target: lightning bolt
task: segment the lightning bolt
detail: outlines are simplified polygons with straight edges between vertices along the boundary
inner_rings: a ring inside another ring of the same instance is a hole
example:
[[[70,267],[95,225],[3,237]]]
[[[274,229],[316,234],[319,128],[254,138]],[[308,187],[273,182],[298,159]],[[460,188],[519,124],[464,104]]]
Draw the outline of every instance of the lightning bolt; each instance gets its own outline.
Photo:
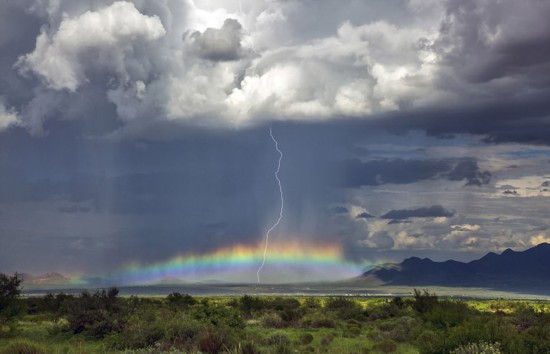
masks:
[[[275,178],[278,184],[280,196],[280,201],[281,201],[279,214],[278,218],[274,224],[270,227],[266,233],[265,244],[262,263],[257,272],[257,282],[260,283],[260,274],[266,262],[270,235],[273,230],[278,227],[283,217],[284,205],[284,197],[282,185],[279,175],[281,164],[283,158],[283,154],[279,147],[278,142],[274,136],[272,130],[271,125],[269,131],[270,136],[273,141],[275,145],[275,150],[279,153],[279,157],[276,171],[275,172]]]

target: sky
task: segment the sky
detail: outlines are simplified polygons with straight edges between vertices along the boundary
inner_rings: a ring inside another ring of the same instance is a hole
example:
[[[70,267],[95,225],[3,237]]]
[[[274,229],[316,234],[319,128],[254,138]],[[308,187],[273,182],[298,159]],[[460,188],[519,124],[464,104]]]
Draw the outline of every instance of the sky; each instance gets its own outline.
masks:
[[[255,282],[267,231],[278,218],[281,202],[275,174],[279,155],[269,134],[270,127],[283,155],[279,175],[284,193],[283,220],[272,232],[262,279],[272,282],[340,279],[356,275],[374,264],[399,261],[412,256],[469,261],[491,251],[522,250],[550,240],[550,51],[550,2],[543,0],[264,0],[121,0],[6,0],[0,2],[0,271],[40,273],[55,271],[71,275],[157,280],[174,277],[191,282],[210,279]]]

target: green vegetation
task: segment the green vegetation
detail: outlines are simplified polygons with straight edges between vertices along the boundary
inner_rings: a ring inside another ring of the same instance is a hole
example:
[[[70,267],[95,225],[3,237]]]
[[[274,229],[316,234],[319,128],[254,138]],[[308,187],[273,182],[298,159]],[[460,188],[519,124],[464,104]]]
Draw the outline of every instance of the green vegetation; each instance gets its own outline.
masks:
[[[322,298],[306,297],[256,296],[197,298],[184,294],[174,293],[164,298],[132,297],[120,297],[116,288],[93,292],[83,291],[77,296],[62,294],[28,298],[19,298],[19,278],[0,274],[0,354],[27,353],[220,353],[236,354],[273,353],[450,353],[455,354],[550,353],[550,310],[547,303],[503,300],[465,301],[442,299],[427,291],[415,291],[412,298],[371,299],[342,297]]]

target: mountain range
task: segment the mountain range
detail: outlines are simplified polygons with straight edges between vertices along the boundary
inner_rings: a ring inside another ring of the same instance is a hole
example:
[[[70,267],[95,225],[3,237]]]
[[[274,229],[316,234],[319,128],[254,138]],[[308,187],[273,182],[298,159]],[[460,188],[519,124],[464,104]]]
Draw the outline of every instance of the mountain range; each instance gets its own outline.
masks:
[[[513,290],[550,288],[550,244],[542,243],[532,248],[519,252],[508,249],[500,254],[491,252],[479,259],[467,263],[451,260],[440,262],[436,262],[426,258],[410,257],[399,263],[389,263],[374,268],[364,273],[360,278],[376,284],[391,285],[424,286],[480,287],[507,290]]]

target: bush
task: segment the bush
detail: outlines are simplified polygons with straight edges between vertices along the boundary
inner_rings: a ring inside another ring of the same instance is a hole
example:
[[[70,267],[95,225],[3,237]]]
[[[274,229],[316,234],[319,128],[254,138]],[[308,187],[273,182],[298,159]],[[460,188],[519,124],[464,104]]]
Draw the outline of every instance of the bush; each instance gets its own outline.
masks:
[[[311,297],[307,297],[309,298],[306,298],[302,306],[304,309],[309,310],[317,310],[321,308],[321,306],[320,302],[317,298]]]
[[[157,345],[167,349],[172,348],[191,350],[195,344],[199,336],[207,330],[206,325],[192,318],[187,314],[180,312],[175,312],[164,309],[160,311],[147,306],[142,306],[130,317],[121,333],[111,336],[109,339],[114,347],[118,349],[137,349],[146,348]]]
[[[431,293],[427,290],[421,291],[414,289],[414,300],[412,304],[414,310],[420,313],[424,313],[430,311],[436,306],[438,299],[437,295]]]
[[[364,319],[364,312],[360,304],[354,300],[343,297],[339,297],[337,298],[332,298],[328,299],[325,305],[325,309],[329,311],[335,312],[337,317],[342,320],[357,319]]]
[[[198,347],[201,353],[215,354],[220,353],[228,348],[232,346],[229,339],[227,335],[224,331],[220,330],[215,330],[210,328],[199,338],[198,343]]]
[[[289,297],[277,297],[266,303],[267,307],[278,311],[287,310],[295,310],[299,308],[300,307],[300,303],[297,299]]]
[[[194,307],[190,313],[192,317],[204,323],[209,323],[217,327],[226,327],[236,329],[242,329],[246,326],[238,310],[231,307],[228,307],[222,304],[208,305],[208,303],[201,303],[200,307]]]
[[[456,326],[464,322],[467,318],[471,317],[472,310],[463,302],[445,300],[439,302],[428,311],[423,314],[423,318],[435,326],[441,328],[446,328]]]
[[[127,318],[127,312],[122,301],[118,297],[118,289],[113,287],[107,290],[97,291],[93,294],[86,290],[82,291],[80,297],[67,301],[63,301],[63,311],[69,324],[68,328],[74,334],[85,332],[99,339],[105,337],[113,332],[118,332],[123,328]]]
[[[312,334],[308,333],[304,333],[300,335],[300,340],[301,344],[305,345],[310,344],[313,340],[314,338]]]
[[[263,326],[269,328],[284,328],[285,324],[281,318],[278,314],[269,314],[264,316],[263,316],[261,321]]]
[[[391,339],[400,342],[407,342],[413,339],[417,334],[418,336],[418,331],[421,327],[417,320],[411,317],[407,316],[403,316],[396,320],[395,324],[391,329],[389,335]]]
[[[397,344],[392,340],[388,339],[381,342],[375,344],[373,348],[378,351],[384,353],[392,353],[396,351],[397,351]]]
[[[239,299],[239,302],[241,311],[247,314],[251,314],[254,311],[259,311],[264,309],[265,308],[265,304],[263,300],[258,297],[248,296],[250,295],[245,295]]]
[[[346,325],[346,331],[344,332],[344,336],[346,337],[353,338],[358,336],[361,332],[361,327],[360,323],[357,322],[352,320],[353,321],[349,321]]]
[[[443,353],[442,347],[442,342],[440,338],[436,332],[428,330],[426,330],[419,335],[416,341],[416,344],[419,349],[421,353]]]
[[[502,352],[499,343],[492,343],[480,342],[478,343],[471,343],[460,347],[452,351],[451,354],[501,354]]]
[[[183,307],[185,308],[190,307],[196,304],[197,303],[196,299],[192,297],[193,296],[187,294],[183,294],[183,295],[178,292],[173,292],[167,296],[167,300],[170,305],[174,305],[179,307]]]
[[[267,344],[270,345],[276,345],[281,346],[279,345],[287,346],[291,344],[291,342],[287,335],[281,332],[277,332],[273,334],[267,339]]]

